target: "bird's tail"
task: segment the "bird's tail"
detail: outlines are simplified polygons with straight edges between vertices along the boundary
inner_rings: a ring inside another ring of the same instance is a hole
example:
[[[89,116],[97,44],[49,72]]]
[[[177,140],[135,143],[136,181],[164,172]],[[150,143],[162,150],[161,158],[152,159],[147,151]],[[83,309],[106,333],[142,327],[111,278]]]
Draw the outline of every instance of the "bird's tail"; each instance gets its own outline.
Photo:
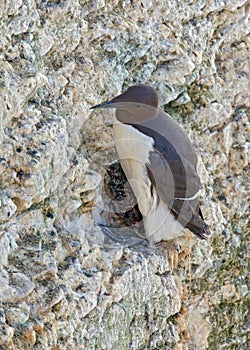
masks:
[[[192,232],[200,238],[200,239],[207,240],[208,238],[211,234],[211,232],[208,226],[205,222],[203,218],[203,216],[201,211],[199,208],[199,214],[195,214],[190,222],[188,223],[186,227]]]

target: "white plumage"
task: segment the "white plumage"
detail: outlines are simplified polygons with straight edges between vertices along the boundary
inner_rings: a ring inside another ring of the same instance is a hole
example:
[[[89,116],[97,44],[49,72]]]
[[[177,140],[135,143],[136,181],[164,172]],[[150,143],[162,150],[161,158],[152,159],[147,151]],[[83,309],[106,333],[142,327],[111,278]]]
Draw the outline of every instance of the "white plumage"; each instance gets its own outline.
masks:
[[[143,218],[145,233],[145,238],[149,240],[150,243],[156,243],[162,240],[171,240],[182,234],[183,226],[176,220],[166,204],[162,200],[158,198],[154,187],[152,192],[151,182],[148,177],[147,170],[145,165],[149,163],[149,153],[154,151],[154,140],[146,135],[143,134],[133,127],[129,125],[125,125],[117,121],[113,125],[116,148],[122,168],[137,199],[138,206]]]
[[[143,218],[145,236],[150,242],[154,243],[164,240],[171,240],[183,234],[183,227],[187,228],[201,239],[206,239],[210,234],[208,226],[205,222],[200,207],[199,198],[201,185],[197,170],[197,159],[195,149],[183,129],[168,115],[158,107],[158,98],[155,89],[148,85],[139,85],[131,87],[124,93],[105,103],[92,107],[93,108],[116,108],[116,121],[114,125],[114,135],[116,147],[120,162],[126,176],[137,199],[138,206]]]

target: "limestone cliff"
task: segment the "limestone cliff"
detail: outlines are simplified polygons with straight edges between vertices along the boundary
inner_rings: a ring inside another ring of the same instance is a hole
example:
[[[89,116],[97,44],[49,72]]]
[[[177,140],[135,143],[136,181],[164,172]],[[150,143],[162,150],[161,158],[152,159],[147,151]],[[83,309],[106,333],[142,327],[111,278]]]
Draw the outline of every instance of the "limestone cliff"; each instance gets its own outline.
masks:
[[[89,349],[151,349],[247,349],[247,293],[247,238],[249,234],[247,192],[248,173],[249,89],[249,4],[247,0],[198,1],[66,0],[62,1],[2,0],[0,7],[0,349]],[[116,158],[112,140],[111,115],[107,113],[94,113],[89,110],[90,106],[111,98],[134,83],[151,83],[159,92],[160,106],[182,125],[198,149],[200,160],[200,172],[203,184],[203,211],[213,233],[208,242],[191,240],[192,251],[179,245],[164,249],[144,249],[139,245],[128,246],[115,243],[107,244],[105,234],[94,222],[93,210],[103,191],[104,166]]]

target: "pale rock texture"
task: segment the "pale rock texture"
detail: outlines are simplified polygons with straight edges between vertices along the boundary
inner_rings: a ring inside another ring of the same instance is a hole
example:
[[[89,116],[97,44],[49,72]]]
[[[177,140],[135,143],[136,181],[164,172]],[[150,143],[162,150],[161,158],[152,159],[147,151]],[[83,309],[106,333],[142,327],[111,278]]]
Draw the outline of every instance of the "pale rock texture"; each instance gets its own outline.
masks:
[[[247,273],[249,225],[248,189],[249,175],[249,4],[248,0],[222,1],[135,1],[125,0],[99,1],[67,0],[63,1],[3,0],[0,4],[0,301],[0,349],[68,349],[72,350],[95,349],[179,349],[248,349],[248,287]],[[102,181],[105,165],[116,159],[112,137],[111,112],[92,113],[88,107],[111,98],[134,83],[151,83],[159,93],[161,107],[182,124],[197,148],[200,160],[199,169],[203,184],[203,213],[214,235],[206,242],[194,240],[189,242],[191,248],[178,242],[174,246],[149,248],[138,245],[129,247],[110,241],[94,220],[93,207],[101,202],[103,191]]]

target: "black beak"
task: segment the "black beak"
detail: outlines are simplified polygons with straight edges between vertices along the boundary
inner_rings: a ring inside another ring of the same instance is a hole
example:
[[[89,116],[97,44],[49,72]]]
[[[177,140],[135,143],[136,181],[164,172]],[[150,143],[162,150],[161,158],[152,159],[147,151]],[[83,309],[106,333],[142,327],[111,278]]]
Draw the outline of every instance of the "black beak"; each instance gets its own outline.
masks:
[[[105,108],[111,108],[114,107],[109,105],[112,105],[113,101],[114,100],[110,100],[110,101],[105,102],[94,106],[89,109]]]

